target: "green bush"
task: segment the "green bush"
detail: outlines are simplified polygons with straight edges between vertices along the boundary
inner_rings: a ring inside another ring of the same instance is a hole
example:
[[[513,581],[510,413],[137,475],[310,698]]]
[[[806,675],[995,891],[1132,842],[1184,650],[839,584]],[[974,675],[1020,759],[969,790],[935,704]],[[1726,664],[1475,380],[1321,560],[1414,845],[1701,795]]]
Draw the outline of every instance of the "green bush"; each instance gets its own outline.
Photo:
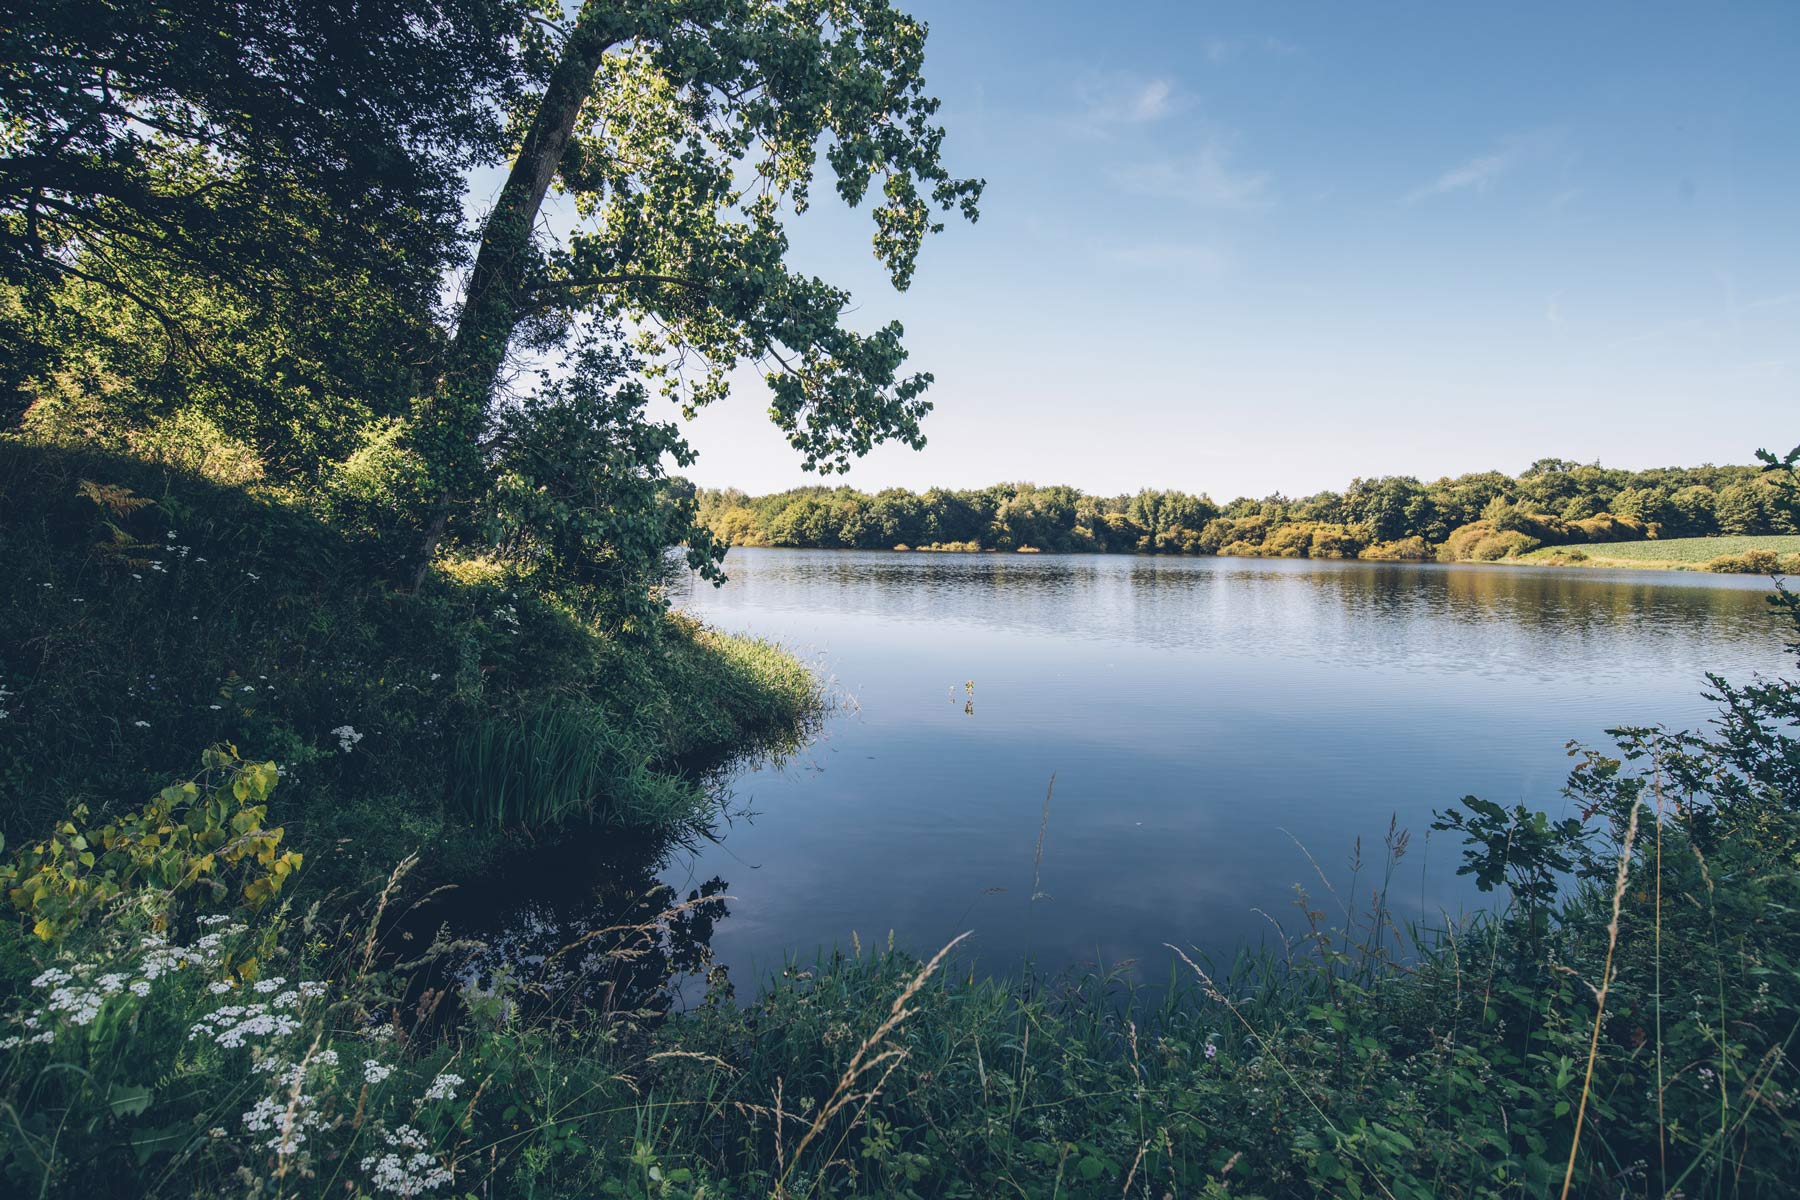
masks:
[[[607,632],[491,561],[447,561],[416,594],[393,589],[378,546],[346,534],[278,495],[233,488],[141,460],[0,441],[0,548],[11,568],[0,581],[0,682],[9,716],[0,727],[0,780],[15,800],[0,810],[0,835],[35,838],[81,801],[105,818],[108,803],[153,791],[182,769],[190,747],[228,742],[281,765],[293,784],[278,818],[302,852],[349,840],[318,867],[344,880],[380,874],[417,846],[435,847],[420,877],[455,877],[504,848],[491,826],[470,822],[450,785],[459,744],[493,722],[560,703],[632,741],[633,780],[615,794],[699,795],[687,781],[711,763],[765,739],[787,738],[818,709],[818,693],[800,665],[772,648],[724,637],[667,614],[635,633]]]
[[[1365,547],[1359,554],[1361,558],[1375,560],[1433,561],[1437,556],[1436,550],[1421,537],[1415,535],[1389,542],[1377,542]]]
[[[1518,529],[1499,529],[1491,521],[1483,520],[1460,527],[1451,533],[1439,552],[1439,557],[1444,561],[1496,561],[1528,553],[1540,545],[1539,540]]]

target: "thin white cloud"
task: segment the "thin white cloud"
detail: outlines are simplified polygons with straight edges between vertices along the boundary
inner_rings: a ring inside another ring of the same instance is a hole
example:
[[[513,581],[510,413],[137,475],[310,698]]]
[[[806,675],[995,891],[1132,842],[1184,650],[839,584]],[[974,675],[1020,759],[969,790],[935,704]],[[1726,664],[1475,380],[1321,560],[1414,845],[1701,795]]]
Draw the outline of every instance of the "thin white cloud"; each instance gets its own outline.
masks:
[[[1268,204],[1270,177],[1266,172],[1241,169],[1230,163],[1228,150],[1222,141],[1216,139],[1206,143],[1195,153],[1179,158],[1166,158],[1116,169],[1112,174],[1115,182],[1129,190],[1147,195],[1188,201],[1199,206],[1232,209],[1258,208]]]
[[[1151,124],[1166,118],[1185,106],[1187,98],[1171,79],[1159,76],[1147,78],[1114,77],[1090,80],[1077,88],[1077,96],[1084,108],[1073,124],[1089,133],[1106,134],[1123,127]]]
[[[1404,202],[1411,204],[1436,197],[1467,192],[1481,193],[1487,191],[1499,180],[1533,159],[1541,157],[1552,151],[1557,140],[1554,134],[1539,133],[1506,137],[1493,149],[1447,169],[1433,180],[1407,194]]]
[[[1128,111],[1128,120],[1139,123],[1157,120],[1169,113],[1174,87],[1168,80],[1159,78],[1148,81],[1131,99]]]
[[[1414,203],[1431,197],[1469,190],[1484,192],[1497,179],[1512,169],[1522,156],[1516,147],[1507,147],[1469,160],[1441,174],[1438,178],[1408,194],[1407,203]]]

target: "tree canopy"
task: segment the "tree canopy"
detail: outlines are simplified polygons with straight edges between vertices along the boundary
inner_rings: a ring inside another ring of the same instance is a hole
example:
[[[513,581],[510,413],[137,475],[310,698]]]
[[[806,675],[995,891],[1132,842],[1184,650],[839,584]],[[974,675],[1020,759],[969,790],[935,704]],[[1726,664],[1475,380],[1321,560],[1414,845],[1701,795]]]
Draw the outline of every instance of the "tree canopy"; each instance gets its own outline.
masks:
[[[439,548],[495,554],[572,581],[577,558],[608,559],[628,527],[596,515],[597,503],[646,505],[626,542],[646,554],[643,529],[694,548],[696,565],[711,572],[719,557],[665,470],[689,454],[674,426],[647,423],[648,384],[693,411],[726,395],[732,372],[751,363],[770,387],[770,413],[810,469],[833,472],[887,438],[920,445],[929,374],[909,369],[899,324],[856,328],[846,290],[790,266],[787,224],[815,200],[822,174],[840,202],[870,211],[872,250],[897,289],[911,283],[924,239],[952,213],[974,220],[982,184],[952,175],[922,68],[926,27],[882,0],[593,0],[567,8],[541,0],[199,0],[77,0],[59,7],[0,1],[0,336],[8,414],[36,437],[146,448],[307,490],[333,518],[388,545],[401,581],[417,585]],[[467,171],[485,165],[509,172],[492,210],[470,221],[463,204]],[[573,229],[543,219],[552,189],[569,198]],[[522,479],[560,495],[559,504],[523,502]]]
[[[705,490],[698,495],[700,517],[718,538],[731,544],[829,548],[924,548],[1202,554],[1330,558],[1500,558],[1551,545],[1719,534],[1766,535],[1800,533],[1800,502],[1778,476],[1755,466],[1663,468],[1634,472],[1545,458],[1515,477],[1492,471],[1422,482],[1408,475],[1354,479],[1346,489],[1301,497],[1240,497],[1222,505],[1203,495],[1149,489],[1118,496],[1092,496],[1070,487],[1018,483],[958,491],[934,489],[918,494],[892,488],[872,495],[849,488],[802,488],[756,498],[734,490]]]

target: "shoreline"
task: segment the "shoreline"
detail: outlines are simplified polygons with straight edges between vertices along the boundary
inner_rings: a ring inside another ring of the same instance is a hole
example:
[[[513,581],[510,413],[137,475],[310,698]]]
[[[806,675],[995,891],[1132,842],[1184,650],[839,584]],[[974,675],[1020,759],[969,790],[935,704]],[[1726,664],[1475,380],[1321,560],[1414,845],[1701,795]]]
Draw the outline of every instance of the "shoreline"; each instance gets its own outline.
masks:
[[[964,549],[913,547],[876,548],[856,547],[736,545],[731,550],[824,552],[836,554],[933,555],[964,557],[1026,557],[1161,560],[1195,560],[1214,559],[1455,567],[1526,567],[1544,570],[1563,569],[1579,570],[1610,569],[1720,576],[1785,575],[1796,573],[1782,570],[1711,570],[1705,562],[1684,562],[1672,559],[1640,559],[1607,557],[1584,553],[1578,558],[1569,556],[1568,551],[1581,552],[1581,546],[1541,548],[1528,554],[1494,559],[1465,559],[1358,557],[1318,557],[1294,555],[1212,554],[1164,554],[1129,551],[1050,551],[1033,548],[1002,549],[998,548]]]

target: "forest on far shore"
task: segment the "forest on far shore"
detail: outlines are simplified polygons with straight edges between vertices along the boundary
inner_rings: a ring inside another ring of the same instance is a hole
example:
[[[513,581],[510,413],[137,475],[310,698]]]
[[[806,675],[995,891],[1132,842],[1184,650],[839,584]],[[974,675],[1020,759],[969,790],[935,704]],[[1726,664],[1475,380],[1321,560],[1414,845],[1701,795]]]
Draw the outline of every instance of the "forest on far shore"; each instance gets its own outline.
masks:
[[[1800,497],[1757,465],[1630,470],[1544,457],[1515,477],[1494,470],[1423,482],[1407,475],[1354,479],[1347,489],[1300,497],[1237,498],[1221,506],[1204,494],[1145,489],[1130,495],[1096,496],[1066,485],[1000,484],[980,489],[885,490],[872,494],[845,487],[808,487],[755,497],[733,488],[697,491],[700,522],[731,545],[821,548],[976,550],[1489,561],[1518,557],[1542,547],[1725,535],[1800,534]]]

